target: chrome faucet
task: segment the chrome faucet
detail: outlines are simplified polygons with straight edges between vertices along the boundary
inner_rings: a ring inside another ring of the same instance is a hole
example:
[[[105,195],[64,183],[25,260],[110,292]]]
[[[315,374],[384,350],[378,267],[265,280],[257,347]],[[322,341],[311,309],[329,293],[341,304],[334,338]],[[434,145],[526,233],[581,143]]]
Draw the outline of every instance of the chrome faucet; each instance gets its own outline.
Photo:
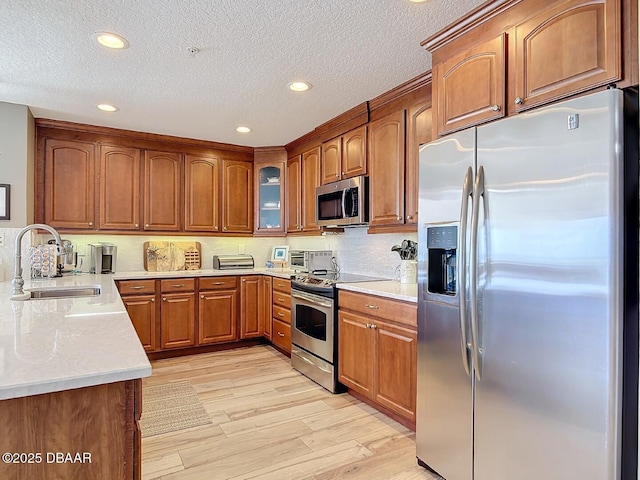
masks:
[[[35,230],[40,229],[45,230],[52,234],[56,242],[59,254],[62,256],[65,252],[63,247],[61,238],[57,231],[48,225],[44,224],[31,224],[23,228],[18,234],[15,241],[15,255],[14,276],[11,283],[13,288],[10,300],[26,300],[30,298],[30,293],[26,293],[23,291],[24,279],[22,278],[21,243],[24,234],[31,230]]]

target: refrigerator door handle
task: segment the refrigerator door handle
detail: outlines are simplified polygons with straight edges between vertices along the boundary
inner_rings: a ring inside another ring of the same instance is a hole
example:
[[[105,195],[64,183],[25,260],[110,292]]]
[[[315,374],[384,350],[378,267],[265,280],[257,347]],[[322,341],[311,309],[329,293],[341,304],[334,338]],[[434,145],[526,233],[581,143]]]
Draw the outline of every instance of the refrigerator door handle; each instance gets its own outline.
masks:
[[[469,200],[473,190],[473,175],[472,168],[468,167],[463,183],[460,218],[459,248],[458,263],[457,268],[458,278],[459,317],[461,336],[461,350],[464,368],[468,376],[470,373],[469,356],[467,346],[468,342],[467,335],[467,315],[466,306],[467,302],[466,295],[466,286],[467,244],[466,246],[469,204]]]
[[[484,194],[484,170],[482,165],[480,165],[477,172],[475,182],[473,189],[473,197],[471,229],[470,268],[470,289],[472,346],[471,348],[476,379],[480,381],[482,377],[479,348],[479,334],[478,319],[477,296],[478,280],[477,282],[478,266],[478,239],[480,199]]]

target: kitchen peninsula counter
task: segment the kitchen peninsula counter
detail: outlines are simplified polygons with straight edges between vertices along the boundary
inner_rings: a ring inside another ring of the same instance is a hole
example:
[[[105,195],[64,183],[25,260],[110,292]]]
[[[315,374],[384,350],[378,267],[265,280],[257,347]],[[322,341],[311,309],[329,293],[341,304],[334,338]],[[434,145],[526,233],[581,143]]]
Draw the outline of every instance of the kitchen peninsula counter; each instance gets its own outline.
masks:
[[[49,288],[83,286],[100,286],[101,292],[98,296],[51,299],[34,299],[23,301],[11,301],[11,281],[0,282],[0,400],[15,398],[143,378],[151,375],[151,367],[111,276],[82,274],[41,281],[25,280],[25,291],[31,288]]]

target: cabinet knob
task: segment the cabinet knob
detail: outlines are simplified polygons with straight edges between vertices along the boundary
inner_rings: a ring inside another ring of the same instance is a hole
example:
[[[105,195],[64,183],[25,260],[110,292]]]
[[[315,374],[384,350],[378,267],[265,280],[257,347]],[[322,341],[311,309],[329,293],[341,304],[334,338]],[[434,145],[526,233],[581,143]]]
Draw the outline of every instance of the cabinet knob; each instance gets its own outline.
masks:
[[[371,324],[370,328],[375,330],[376,328],[377,330],[377,325],[375,324]]]
[[[337,173],[336,172],[335,177],[339,177],[341,175]]]
[[[242,282],[246,282],[246,278],[245,280],[243,277]]]
[[[164,296],[162,300],[164,301],[162,302],[164,302],[168,301],[167,300],[166,296],[165,298]]]
[[[227,227],[225,227],[227,226],[223,227],[222,231],[223,229],[223,231],[227,231]]]
[[[137,223],[135,224],[134,225],[135,228],[139,228],[139,224]]]
[[[365,326],[365,328],[369,328],[368,329],[372,327],[373,326],[369,323],[366,323]]]
[[[493,111],[497,112],[500,111],[500,106],[496,104],[491,107]]]
[[[91,221],[87,224],[91,227],[93,226],[93,222]]]
[[[343,171],[342,174],[342,176],[346,176],[346,172]]]
[[[155,303],[155,298],[152,298],[151,301],[153,303]]]
[[[401,216],[397,216],[397,220],[399,221],[403,219],[402,218]]]
[[[203,299],[205,298],[204,295],[200,295],[200,298]]]
[[[412,220],[413,218],[413,216],[411,215],[407,215],[406,219],[408,220]]]
[[[149,228],[149,224],[148,223],[144,225],[146,226],[144,227],[145,229]]]
[[[520,97],[516,97],[515,102],[514,100],[515,104],[520,105],[523,103],[523,99]]]

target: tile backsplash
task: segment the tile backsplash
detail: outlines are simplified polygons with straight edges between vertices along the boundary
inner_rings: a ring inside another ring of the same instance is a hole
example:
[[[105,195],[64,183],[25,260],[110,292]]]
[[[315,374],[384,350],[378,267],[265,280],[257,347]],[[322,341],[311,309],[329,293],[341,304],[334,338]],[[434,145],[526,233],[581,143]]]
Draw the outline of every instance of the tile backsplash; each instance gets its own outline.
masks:
[[[263,237],[207,237],[116,235],[79,235],[63,234],[62,238],[72,242],[80,255],[84,255],[82,270],[88,272],[88,244],[98,242],[109,242],[118,246],[116,272],[139,271],[143,270],[143,245],[145,241],[154,240],[181,241],[199,241],[202,247],[202,269],[212,269],[212,255],[225,254],[237,254],[242,251],[253,256],[257,267],[262,267],[271,257],[272,247],[282,245],[289,245],[290,249],[319,250],[332,250],[342,271],[351,273],[392,278],[399,263],[399,255],[391,250],[391,246],[401,244],[404,238],[417,241],[417,233],[368,235],[366,228],[351,228],[340,234],[323,236],[267,238]],[[5,238],[4,246],[0,246],[0,259],[4,272],[3,280],[9,280],[13,277],[14,251],[15,239],[20,229],[0,229]],[[45,243],[49,237],[44,235],[41,237],[26,235],[23,239],[23,252],[26,252],[31,244]],[[23,254],[23,269],[28,267]]]

